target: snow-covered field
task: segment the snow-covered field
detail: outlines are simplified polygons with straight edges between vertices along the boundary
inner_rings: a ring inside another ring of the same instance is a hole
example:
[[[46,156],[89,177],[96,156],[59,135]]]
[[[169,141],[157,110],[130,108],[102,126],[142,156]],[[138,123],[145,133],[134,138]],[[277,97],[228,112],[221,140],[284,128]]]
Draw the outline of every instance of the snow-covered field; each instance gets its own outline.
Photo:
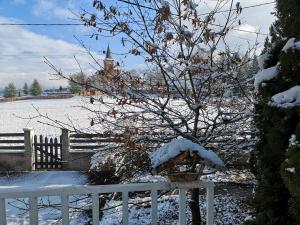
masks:
[[[60,129],[47,125],[40,123],[39,121],[46,123],[50,121],[35,116],[38,116],[37,108],[40,113],[48,116],[52,119],[70,124],[71,120],[76,126],[84,127],[88,127],[90,122],[88,112],[79,107],[87,103],[88,99],[81,97],[74,97],[69,99],[62,99],[40,100],[29,100],[10,102],[4,103],[0,103],[0,133],[15,132],[22,132],[24,128],[34,128],[36,134],[47,134],[47,136],[55,136],[60,135]]]

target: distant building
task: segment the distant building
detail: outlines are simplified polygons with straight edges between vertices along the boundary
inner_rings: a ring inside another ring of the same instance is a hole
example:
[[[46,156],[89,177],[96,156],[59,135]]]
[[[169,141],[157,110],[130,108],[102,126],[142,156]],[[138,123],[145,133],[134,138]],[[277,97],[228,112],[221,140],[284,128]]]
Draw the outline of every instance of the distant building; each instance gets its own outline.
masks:
[[[71,94],[71,90],[70,92],[69,88],[58,88],[56,89],[48,89],[43,91],[43,95],[60,95]]]
[[[98,71],[96,75],[102,82],[108,81],[110,82],[118,77],[120,73],[120,71],[113,58],[112,55],[110,48],[110,47],[108,44],[105,58],[103,62],[103,69]]]
[[[105,58],[103,61],[103,69],[98,70],[93,76],[89,77],[87,83],[91,84],[89,85],[96,88],[88,88],[84,91],[80,92],[79,95],[86,96],[96,95],[100,95],[104,94],[102,93],[97,88],[101,89],[103,88],[109,83],[117,80],[120,74],[120,71],[112,56],[111,49],[110,51],[110,47],[108,44],[106,53]]]

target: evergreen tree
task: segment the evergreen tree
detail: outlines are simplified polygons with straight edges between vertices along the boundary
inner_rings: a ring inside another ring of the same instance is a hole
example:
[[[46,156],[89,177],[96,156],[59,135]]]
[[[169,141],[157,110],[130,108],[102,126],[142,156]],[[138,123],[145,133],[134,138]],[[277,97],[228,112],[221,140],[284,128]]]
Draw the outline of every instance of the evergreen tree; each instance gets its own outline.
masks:
[[[23,93],[26,95],[30,94],[29,93],[29,88],[27,83],[25,83],[23,87]]]
[[[300,9],[300,1],[296,0],[277,0],[277,20],[272,26],[270,30],[271,36],[271,41],[266,40],[264,52],[268,54],[268,58],[264,64],[264,68],[268,68],[277,66],[279,73],[272,79],[264,82],[259,87],[255,109],[255,123],[259,131],[259,141],[252,157],[255,162],[252,167],[257,176],[258,184],[256,191],[257,223],[263,225],[268,224],[272,225],[293,224],[300,224],[299,216],[300,214],[300,204],[299,191],[300,179],[297,173],[300,169],[299,164],[300,160],[300,156],[294,148],[288,151],[289,160],[286,160],[286,151],[289,147],[289,140],[294,133],[300,139],[299,124],[300,112],[299,107],[285,108],[277,107],[271,104],[271,100],[274,95],[285,91],[297,85],[300,85],[300,51],[291,48],[286,51],[281,51],[290,38],[300,38],[300,25],[299,21]],[[295,174],[285,170],[287,167],[297,169]],[[294,181],[291,182],[290,176],[294,176]]]
[[[30,88],[30,91],[31,95],[36,96],[37,96],[41,95],[42,91],[41,87],[38,81],[35,79],[32,84]]]
[[[17,93],[17,91],[15,85],[13,83],[9,83],[5,88],[4,93],[4,97],[7,98],[11,98],[16,97]]]

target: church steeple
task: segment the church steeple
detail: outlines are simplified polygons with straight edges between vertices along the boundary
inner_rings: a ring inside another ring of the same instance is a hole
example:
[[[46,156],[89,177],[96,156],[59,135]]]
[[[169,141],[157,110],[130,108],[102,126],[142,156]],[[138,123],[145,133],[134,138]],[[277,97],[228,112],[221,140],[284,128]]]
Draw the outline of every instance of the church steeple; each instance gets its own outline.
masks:
[[[106,59],[113,59],[112,56],[109,44],[108,43],[106,54]]]
[[[111,49],[110,51],[110,46],[108,45],[106,53],[106,56],[104,60],[104,74],[107,76],[114,76],[115,72],[115,69],[114,60],[112,56]]]

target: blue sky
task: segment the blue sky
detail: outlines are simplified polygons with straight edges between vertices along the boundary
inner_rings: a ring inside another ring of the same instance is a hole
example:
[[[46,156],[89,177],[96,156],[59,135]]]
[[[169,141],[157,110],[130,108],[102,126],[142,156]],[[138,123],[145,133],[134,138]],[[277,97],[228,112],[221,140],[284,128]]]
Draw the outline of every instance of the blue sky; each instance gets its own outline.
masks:
[[[84,69],[88,73],[94,69],[90,64],[90,59],[79,46],[77,41],[74,37],[74,35],[85,43],[97,56],[102,61],[103,53],[109,43],[115,58],[126,68],[141,68],[144,64],[141,59],[137,59],[132,56],[125,58],[116,54],[128,51],[122,47],[119,38],[102,38],[97,41],[89,38],[92,32],[91,28],[80,26],[52,27],[50,26],[17,26],[12,27],[0,26],[0,89],[4,87],[10,81],[14,82],[20,87],[28,80],[36,78],[46,87],[52,87],[62,84],[66,85],[65,81],[54,79],[48,74],[52,72],[48,66],[43,62],[43,56],[47,57],[57,66],[68,73],[78,71],[78,67],[73,57],[75,55],[82,64]],[[8,22],[27,23],[80,23],[72,12],[79,13],[81,8],[92,10],[92,0],[0,0],[0,23]],[[267,33],[270,25],[274,19],[270,13],[273,11],[274,5],[269,5],[253,9],[245,10],[242,18],[243,24],[241,28],[251,31],[259,31],[263,33]],[[248,44],[246,40],[255,40],[256,36],[251,34],[236,32],[231,35],[231,43],[236,46]],[[267,2],[267,0],[240,0],[241,4],[245,6]],[[262,43],[265,37],[260,35],[259,40]]]

